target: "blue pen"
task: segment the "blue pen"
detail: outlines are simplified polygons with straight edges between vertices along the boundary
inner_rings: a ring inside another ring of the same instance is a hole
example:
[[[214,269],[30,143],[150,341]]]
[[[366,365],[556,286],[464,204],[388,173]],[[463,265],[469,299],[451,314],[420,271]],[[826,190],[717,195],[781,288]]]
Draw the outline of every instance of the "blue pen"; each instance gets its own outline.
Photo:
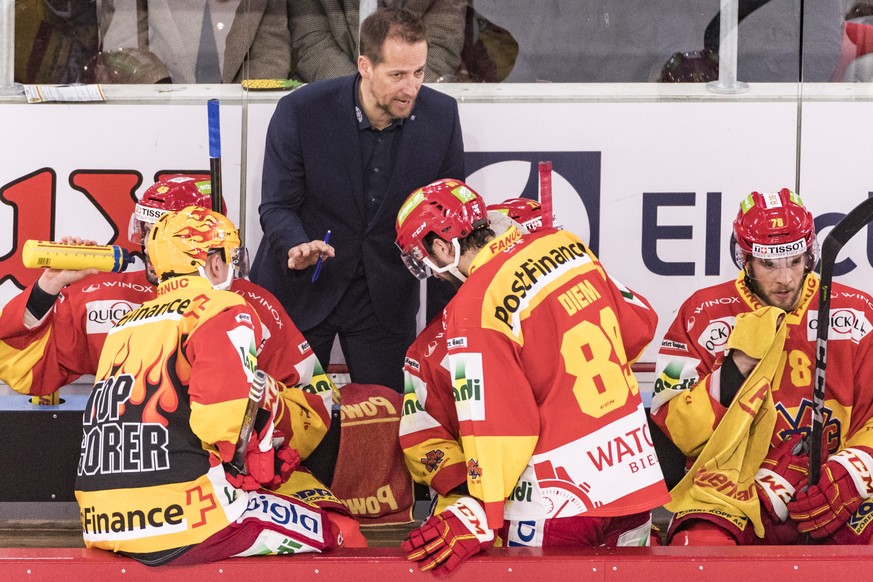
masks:
[[[323,255],[321,252],[317,261],[315,265],[315,269],[311,281],[314,283],[318,278],[320,274],[322,268],[323,262]],[[330,237],[332,230],[328,229],[324,238],[324,243],[328,245]]]

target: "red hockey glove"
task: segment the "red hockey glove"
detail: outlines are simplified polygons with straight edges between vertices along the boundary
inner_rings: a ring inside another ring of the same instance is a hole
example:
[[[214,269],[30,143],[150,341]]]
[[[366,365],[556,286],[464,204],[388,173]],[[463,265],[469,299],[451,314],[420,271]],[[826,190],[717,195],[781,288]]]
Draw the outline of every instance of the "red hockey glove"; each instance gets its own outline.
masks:
[[[241,473],[234,467],[226,462],[225,466],[228,482],[235,487],[248,491],[256,490],[262,487],[275,488],[288,479],[291,473],[299,464],[299,456],[296,451],[281,443],[285,440],[280,433],[274,430],[270,413],[263,409],[259,409],[254,430],[245,452],[245,472]],[[278,451],[274,446],[274,438],[278,443]]]
[[[761,505],[772,517],[780,522],[785,522],[789,515],[787,504],[793,499],[795,492],[807,482],[809,461],[808,457],[802,453],[803,445],[803,436],[798,433],[791,436],[770,449],[755,476],[756,489]]]
[[[291,474],[299,467],[300,461],[300,457],[298,451],[285,444],[281,444],[275,451],[275,458],[273,478],[268,482],[263,483],[263,487],[267,489],[274,490],[287,481]]]
[[[852,476],[838,461],[830,460],[822,465],[820,480],[818,484],[795,494],[795,501],[787,503],[790,516],[797,523],[799,531],[817,539],[826,537],[839,529],[862,503],[863,499],[854,483]]]
[[[462,497],[440,514],[429,518],[422,526],[411,532],[401,546],[408,560],[420,562],[421,571],[433,570],[438,573],[449,573],[469,557],[491,546],[494,540],[494,531],[488,528],[484,510],[478,501],[470,497]]]

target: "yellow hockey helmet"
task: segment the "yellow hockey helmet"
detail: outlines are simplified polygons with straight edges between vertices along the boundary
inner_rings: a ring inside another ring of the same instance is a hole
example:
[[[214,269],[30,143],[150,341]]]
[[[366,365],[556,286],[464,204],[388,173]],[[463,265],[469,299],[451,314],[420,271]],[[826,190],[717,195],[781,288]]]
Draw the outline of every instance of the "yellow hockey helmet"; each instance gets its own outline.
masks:
[[[159,218],[150,232],[146,244],[146,252],[159,280],[162,281],[170,277],[198,273],[202,275],[210,251],[219,250],[223,253],[223,258],[239,276],[246,276],[247,262],[237,229],[229,219],[223,215],[205,208],[194,206],[188,206],[181,210],[166,213]]]

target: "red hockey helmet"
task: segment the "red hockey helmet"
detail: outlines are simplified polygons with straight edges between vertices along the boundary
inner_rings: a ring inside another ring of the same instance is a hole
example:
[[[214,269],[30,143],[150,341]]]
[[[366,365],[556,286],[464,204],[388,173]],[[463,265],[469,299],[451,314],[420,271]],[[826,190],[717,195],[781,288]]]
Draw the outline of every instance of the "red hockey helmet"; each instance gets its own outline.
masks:
[[[489,225],[485,203],[481,196],[461,181],[452,179],[442,179],[427,185],[412,192],[401,207],[396,220],[397,244],[404,262],[411,273],[421,280],[427,278],[431,271],[444,272],[457,265],[438,267],[429,259],[429,252],[424,240],[429,233],[433,233],[457,246],[457,239],[466,237],[475,230]],[[459,258],[459,250],[456,254],[456,262]]]
[[[165,213],[169,211],[177,211],[189,206],[196,206],[206,208],[211,208],[211,184],[209,180],[199,180],[189,176],[177,176],[159,181],[148,188],[136,205],[134,213],[131,217],[128,232],[129,240],[133,243],[141,245],[144,241],[144,233]],[[222,200],[222,214],[226,214],[226,208]]]
[[[764,259],[774,259],[785,258],[805,253],[809,256],[809,270],[814,266],[818,251],[813,216],[804,206],[799,196],[788,189],[784,188],[777,192],[764,194],[757,192],[752,192],[741,202],[738,214],[733,224],[733,229],[737,244],[736,257],[738,264],[743,268],[749,256]]]
[[[524,198],[510,198],[500,203],[489,205],[486,210],[500,212],[526,228],[529,232],[533,233],[540,229],[543,225],[541,204],[536,200]]]

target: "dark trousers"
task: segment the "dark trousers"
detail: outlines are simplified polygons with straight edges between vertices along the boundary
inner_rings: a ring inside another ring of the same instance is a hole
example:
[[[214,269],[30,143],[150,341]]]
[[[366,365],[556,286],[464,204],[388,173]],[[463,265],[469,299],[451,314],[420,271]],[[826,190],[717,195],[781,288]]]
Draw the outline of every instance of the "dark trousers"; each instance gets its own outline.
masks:
[[[382,325],[373,308],[366,281],[363,277],[357,277],[352,282],[336,308],[324,321],[314,328],[302,332],[325,369],[330,362],[330,354],[335,337],[339,335],[340,345],[348,367],[351,381],[356,383],[384,385],[398,392],[403,393],[403,365],[406,351],[415,337],[415,322],[413,318],[402,329],[391,330]]]
[[[352,382],[360,384],[381,384],[403,394],[403,362],[406,356],[406,351],[415,338],[415,320],[396,333],[382,325],[374,310],[366,280],[362,275],[354,279],[334,311],[315,328],[304,331],[303,334],[322,366],[326,369],[330,362],[330,354],[335,337],[339,334],[340,342]],[[339,410],[334,410],[330,430],[304,464],[321,482],[330,487],[339,451],[341,431]]]

